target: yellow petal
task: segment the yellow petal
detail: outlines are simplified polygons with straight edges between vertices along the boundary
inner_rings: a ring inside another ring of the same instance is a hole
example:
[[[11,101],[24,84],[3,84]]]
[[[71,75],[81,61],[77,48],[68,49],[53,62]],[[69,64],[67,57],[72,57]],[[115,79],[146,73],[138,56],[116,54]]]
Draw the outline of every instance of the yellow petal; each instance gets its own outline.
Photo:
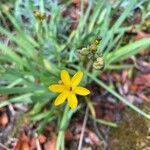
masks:
[[[54,85],[50,85],[48,88],[49,90],[53,92],[60,93],[64,91],[65,90],[65,86],[64,85],[56,84],[52,84]]]
[[[83,72],[79,71],[72,77],[71,81],[71,85],[72,87],[76,87],[80,82],[83,76]]]
[[[68,103],[71,108],[74,109],[77,107],[78,101],[76,95],[74,93],[70,93],[72,94],[69,94],[68,99]]]
[[[69,88],[70,86],[70,77],[69,73],[65,70],[62,70],[61,73],[61,79],[64,85]]]
[[[74,90],[75,93],[79,95],[83,95],[84,96],[90,94],[90,91],[87,89],[83,87],[76,87]]]
[[[64,91],[66,92],[61,93],[56,99],[54,103],[55,106],[62,104],[66,99],[68,97],[69,93],[69,91]]]

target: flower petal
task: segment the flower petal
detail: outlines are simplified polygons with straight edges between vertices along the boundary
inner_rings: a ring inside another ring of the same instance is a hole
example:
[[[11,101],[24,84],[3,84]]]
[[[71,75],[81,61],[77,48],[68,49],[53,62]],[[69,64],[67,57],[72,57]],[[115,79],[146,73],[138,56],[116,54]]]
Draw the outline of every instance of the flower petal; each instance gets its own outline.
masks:
[[[71,85],[72,87],[76,87],[80,82],[83,76],[83,72],[79,71],[72,77],[71,81]]]
[[[54,85],[50,85],[48,88],[49,90],[53,92],[60,93],[64,91],[65,90],[65,86],[60,84],[52,84]]]
[[[74,90],[75,93],[79,95],[83,95],[84,96],[90,94],[90,91],[87,89],[83,87],[76,87]]]
[[[64,91],[66,92],[61,93],[56,99],[54,103],[55,106],[62,104],[66,99],[68,97],[69,93],[69,91]]]
[[[76,95],[74,93],[70,93],[68,97],[68,103],[71,108],[74,109],[77,107],[78,101]]]
[[[69,73],[65,70],[62,70],[61,73],[61,79],[64,85],[69,88],[70,86],[70,77]]]

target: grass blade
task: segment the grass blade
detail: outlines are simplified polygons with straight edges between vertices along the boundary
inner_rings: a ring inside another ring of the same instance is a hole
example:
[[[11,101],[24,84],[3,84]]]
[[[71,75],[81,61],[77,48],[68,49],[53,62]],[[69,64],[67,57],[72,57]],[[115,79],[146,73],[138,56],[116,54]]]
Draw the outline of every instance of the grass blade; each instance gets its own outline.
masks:
[[[144,112],[137,107],[132,104],[126,99],[124,98],[120,95],[105,84],[101,81],[92,75],[93,74],[87,73],[88,76],[95,81],[95,82],[106,90],[121,101],[132,109],[137,112],[143,116],[148,119],[150,119],[150,114],[148,114]]]

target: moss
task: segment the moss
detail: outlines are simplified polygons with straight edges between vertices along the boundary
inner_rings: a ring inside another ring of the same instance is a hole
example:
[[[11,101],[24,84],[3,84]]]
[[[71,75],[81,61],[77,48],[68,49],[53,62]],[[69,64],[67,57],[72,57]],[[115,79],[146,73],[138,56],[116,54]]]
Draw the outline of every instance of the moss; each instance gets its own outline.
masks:
[[[110,134],[110,149],[115,150],[141,150],[145,149],[146,150],[149,146],[150,148],[149,142],[147,142],[148,138],[149,138],[150,122],[130,109],[127,109],[124,113],[123,119],[118,128],[117,129],[113,129]],[[147,112],[150,107],[150,104],[145,103],[142,107],[143,110]]]

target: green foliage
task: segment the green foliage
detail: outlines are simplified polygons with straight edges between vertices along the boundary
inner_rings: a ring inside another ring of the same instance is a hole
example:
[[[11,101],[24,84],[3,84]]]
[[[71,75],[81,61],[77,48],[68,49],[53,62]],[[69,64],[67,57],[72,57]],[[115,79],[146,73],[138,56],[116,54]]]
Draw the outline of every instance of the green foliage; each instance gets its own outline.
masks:
[[[67,69],[72,74],[78,69],[79,69],[85,72],[85,76],[83,84],[88,84],[93,80],[105,89],[134,110],[146,117],[150,118],[149,114],[146,114],[131,104],[125,99],[99,80],[96,76],[95,71],[90,72],[91,60],[87,64],[87,68],[84,68],[83,63],[78,58],[76,50],[84,46],[88,45],[98,37],[102,38],[97,51],[98,54],[103,53],[107,69],[111,68],[115,63],[127,58],[138,53],[142,48],[150,46],[149,38],[136,41],[132,41],[132,43],[127,43],[123,47],[121,42],[125,33],[130,27],[130,25],[122,25],[128,16],[133,14],[133,10],[138,6],[143,7],[137,0],[127,1],[127,7],[121,0],[114,3],[110,1],[105,1],[101,0],[97,1],[91,0],[86,10],[82,1],[81,6],[81,14],[77,28],[73,30],[70,30],[72,19],[68,16],[62,16],[62,10],[66,7],[71,5],[71,3],[63,3],[59,4],[55,1],[47,0],[45,1],[41,0],[36,3],[34,1],[26,0],[25,3],[21,0],[17,0],[12,11],[1,5],[1,14],[0,18],[2,23],[0,27],[0,34],[5,40],[0,42],[0,93],[10,95],[9,99],[0,103],[0,107],[6,106],[12,103],[21,103],[32,104],[33,108],[29,113],[33,121],[38,121],[42,120],[37,130],[41,131],[48,122],[54,120],[58,120],[58,124],[61,117],[61,112],[64,108],[64,106],[54,107],[53,102],[55,95],[48,91],[48,85],[58,82],[60,70]],[[37,9],[46,14],[46,19],[40,21],[34,17],[33,11]],[[121,9],[119,16],[114,23],[113,15],[118,13],[118,9]],[[44,108],[48,105],[49,109]],[[72,116],[71,111],[69,116]],[[7,26],[4,25],[8,22]]]

